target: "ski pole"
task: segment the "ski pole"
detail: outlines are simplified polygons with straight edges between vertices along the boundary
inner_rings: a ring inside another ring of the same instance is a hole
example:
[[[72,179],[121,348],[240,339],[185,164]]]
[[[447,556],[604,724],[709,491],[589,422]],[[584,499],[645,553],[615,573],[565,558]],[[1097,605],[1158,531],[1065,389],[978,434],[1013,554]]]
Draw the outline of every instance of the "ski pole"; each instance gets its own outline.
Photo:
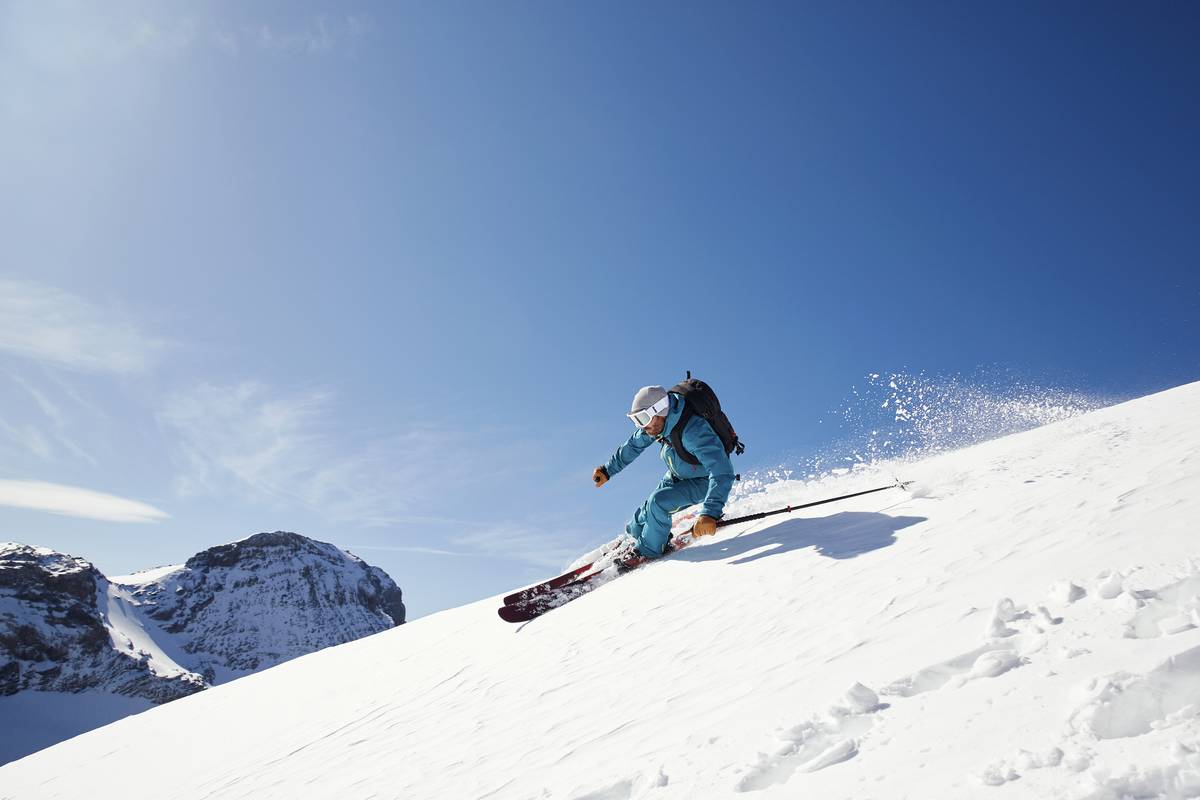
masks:
[[[717,527],[722,527],[733,524],[757,520],[777,514],[789,513],[793,511],[829,503],[895,488],[905,489],[912,481],[906,482],[897,481],[893,484],[885,486],[803,504],[729,519],[722,519],[717,522]]]

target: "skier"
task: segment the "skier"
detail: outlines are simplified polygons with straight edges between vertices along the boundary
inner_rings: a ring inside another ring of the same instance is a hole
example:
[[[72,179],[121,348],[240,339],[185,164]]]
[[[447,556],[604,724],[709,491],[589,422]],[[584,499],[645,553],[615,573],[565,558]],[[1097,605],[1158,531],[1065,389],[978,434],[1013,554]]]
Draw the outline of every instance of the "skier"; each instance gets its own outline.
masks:
[[[685,413],[685,400],[682,395],[659,386],[645,386],[635,394],[628,416],[637,429],[606,463],[594,470],[593,481],[598,488],[636,459],[647,447],[658,441],[662,446],[660,456],[667,465],[667,472],[645,502],[635,512],[625,528],[636,544],[636,551],[648,559],[662,556],[670,539],[672,514],[690,505],[703,502],[702,515],[697,519],[692,532],[697,537],[714,534],[735,477],[727,446],[707,419],[699,414]],[[674,431],[682,415],[687,417],[680,432]],[[680,447],[686,452],[682,455],[676,450]],[[731,441],[737,445],[736,433]]]

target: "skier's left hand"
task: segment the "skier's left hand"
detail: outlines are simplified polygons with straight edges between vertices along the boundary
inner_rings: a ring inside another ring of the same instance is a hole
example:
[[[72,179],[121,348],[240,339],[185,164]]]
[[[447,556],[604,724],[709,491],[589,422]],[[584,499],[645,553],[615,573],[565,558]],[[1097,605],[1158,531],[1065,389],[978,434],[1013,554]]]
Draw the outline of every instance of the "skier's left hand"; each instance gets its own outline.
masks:
[[[692,530],[693,537],[700,537],[715,534],[717,527],[717,519],[707,516],[699,516]]]

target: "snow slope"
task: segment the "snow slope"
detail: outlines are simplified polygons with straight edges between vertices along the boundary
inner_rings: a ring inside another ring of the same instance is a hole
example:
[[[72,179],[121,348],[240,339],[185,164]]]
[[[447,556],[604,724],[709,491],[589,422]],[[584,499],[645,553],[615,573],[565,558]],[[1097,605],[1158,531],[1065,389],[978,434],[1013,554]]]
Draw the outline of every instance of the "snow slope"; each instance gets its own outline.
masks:
[[[109,581],[103,581],[97,591],[97,608],[115,647],[141,654],[150,670],[156,675],[169,678],[181,675],[195,675],[193,671],[181,666],[179,661],[187,660],[179,653],[171,654],[166,651],[170,648],[157,641],[167,637],[142,614],[130,587]]]
[[[401,627],[310,655],[107,726],[0,768],[0,798],[124,797],[131,778],[169,798],[648,798],[1096,798],[1200,796],[1200,561],[1200,383],[898,468],[917,486],[724,529],[715,538],[613,582],[523,627],[498,620],[493,599],[427,617]],[[887,483],[887,470],[862,469],[824,481],[780,483],[738,500],[731,513],[743,513]]]

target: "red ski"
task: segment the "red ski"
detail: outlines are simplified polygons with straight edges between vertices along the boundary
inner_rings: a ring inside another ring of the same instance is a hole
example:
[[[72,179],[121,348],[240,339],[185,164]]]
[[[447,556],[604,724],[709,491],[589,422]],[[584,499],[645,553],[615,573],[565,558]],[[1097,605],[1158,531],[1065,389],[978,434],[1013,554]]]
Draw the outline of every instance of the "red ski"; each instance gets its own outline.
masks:
[[[531,586],[508,595],[503,600],[504,606],[516,605],[553,592],[580,578],[595,566],[595,562],[591,562],[547,581]]]
[[[596,560],[573,569],[561,575],[538,584],[533,585],[508,595],[503,600],[504,605],[518,605],[553,592],[585,577],[607,559],[611,550],[605,552]],[[690,529],[675,537],[668,547],[673,547],[685,537],[690,537]],[[697,513],[693,512],[691,514],[681,515],[677,523],[681,521],[686,522],[690,517],[694,517]],[[598,572],[609,565],[605,564],[596,569]]]
[[[651,560],[638,554],[588,572],[599,565],[597,561],[550,580],[508,596],[504,605],[498,611],[499,616],[506,621],[515,623],[529,621],[582,595],[596,587],[595,579],[606,572],[608,568],[615,565],[617,576],[639,567]],[[672,540],[665,557],[691,543],[692,535],[688,531]]]

